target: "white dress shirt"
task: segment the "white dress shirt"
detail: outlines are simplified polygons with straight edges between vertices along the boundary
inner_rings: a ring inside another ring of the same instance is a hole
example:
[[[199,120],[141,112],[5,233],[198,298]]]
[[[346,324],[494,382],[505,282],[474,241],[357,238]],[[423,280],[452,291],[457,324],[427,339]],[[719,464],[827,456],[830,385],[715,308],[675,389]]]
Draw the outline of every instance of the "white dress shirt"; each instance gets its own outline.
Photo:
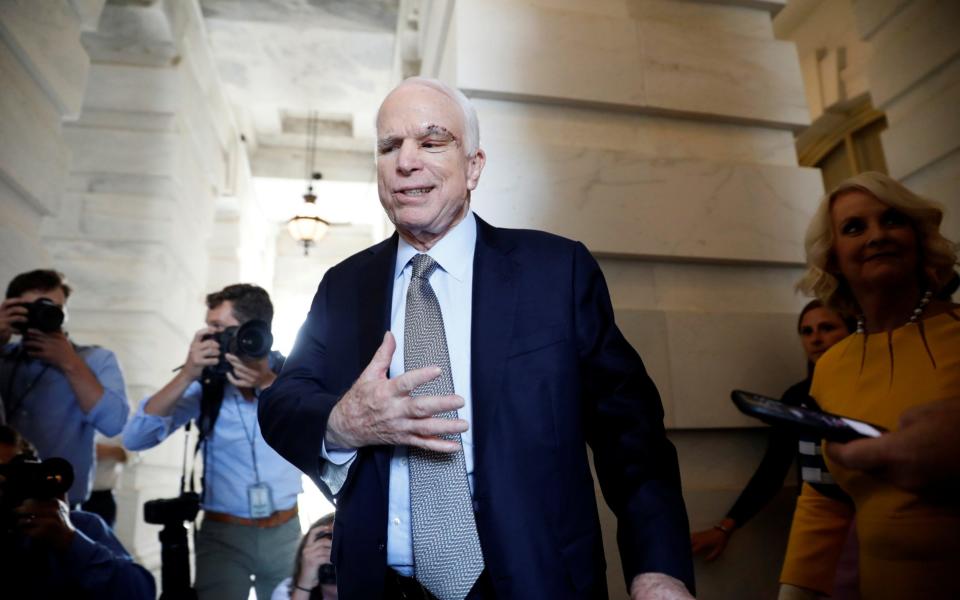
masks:
[[[443,317],[455,393],[464,399],[465,405],[457,412],[460,418],[466,420],[470,427],[461,436],[469,485],[473,491],[472,402],[471,393],[470,351],[471,343],[473,266],[476,240],[476,220],[471,210],[464,218],[426,253],[439,264],[430,279]],[[397,446],[390,463],[387,535],[387,564],[405,576],[413,576],[413,556],[407,451],[406,446]],[[419,252],[401,237],[398,243],[391,310],[391,330],[396,341],[396,348],[388,375],[392,378],[404,373],[404,328],[407,290],[412,274],[411,259]],[[334,494],[341,488],[356,452],[328,449],[324,446],[322,454],[326,462],[321,477]]]

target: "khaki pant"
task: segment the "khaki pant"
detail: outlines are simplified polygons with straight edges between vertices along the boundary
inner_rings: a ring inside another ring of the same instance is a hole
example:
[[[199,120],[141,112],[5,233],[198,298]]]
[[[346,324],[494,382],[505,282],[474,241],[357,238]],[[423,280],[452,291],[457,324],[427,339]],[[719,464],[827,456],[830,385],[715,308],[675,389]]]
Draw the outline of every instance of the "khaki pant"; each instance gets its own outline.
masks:
[[[247,600],[251,584],[255,586],[257,600],[269,600],[275,587],[293,572],[296,551],[301,535],[299,519],[295,517],[289,521],[274,528],[260,528],[249,526],[208,521],[203,522],[196,535],[196,577],[195,586],[200,600]]]

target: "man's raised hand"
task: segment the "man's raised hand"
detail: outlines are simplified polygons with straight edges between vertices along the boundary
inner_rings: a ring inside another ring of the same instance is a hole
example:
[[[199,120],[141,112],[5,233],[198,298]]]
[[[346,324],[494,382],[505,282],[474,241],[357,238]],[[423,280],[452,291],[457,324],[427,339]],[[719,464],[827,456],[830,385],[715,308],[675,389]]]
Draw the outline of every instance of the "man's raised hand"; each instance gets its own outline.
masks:
[[[27,322],[28,309],[22,305],[23,300],[19,297],[5,299],[0,305],[0,345],[4,345],[8,342],[15,330],[15,324]]]
[[[461,408],[465,400],[455,395],[410,397],[410,393],[418,386],[440,376],[441,368],[434,366],[409,371],[390,380],[387,376],[396,345],[393,335],[388,331],[369,364],[350,389],[333,408],[327,424],[326,439],[327,445],[348,450],[371,445],[407,445],[440,452],[453,453],[461,447],[456,441],[441,439],[439,435],[462,433],[468,429],[466,420],[437,418],[436,414]]]
[[[217,364],[219,360],[220,349],[218,342],[213,339],[209,339],[203,340],[204,336],[215,333],[215,329],[209,327],[205,327],[196,332],[190,345],[187,358],[183,366],[182,373],[190,380],[198,379],[201,375],[203,370],[206,366],[213,366]]]

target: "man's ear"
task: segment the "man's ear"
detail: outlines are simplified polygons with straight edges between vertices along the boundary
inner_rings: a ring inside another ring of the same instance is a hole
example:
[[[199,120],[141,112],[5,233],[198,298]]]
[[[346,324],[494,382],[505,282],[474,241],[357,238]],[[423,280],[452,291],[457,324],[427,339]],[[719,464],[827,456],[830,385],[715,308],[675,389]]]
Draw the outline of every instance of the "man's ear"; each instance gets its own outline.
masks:
[[[478,149],[474,155],[468,158],[467,171],[467,189],[471,191],[475,189],[478,183],[480,176],[485,165],[485,153],[482,149]]]

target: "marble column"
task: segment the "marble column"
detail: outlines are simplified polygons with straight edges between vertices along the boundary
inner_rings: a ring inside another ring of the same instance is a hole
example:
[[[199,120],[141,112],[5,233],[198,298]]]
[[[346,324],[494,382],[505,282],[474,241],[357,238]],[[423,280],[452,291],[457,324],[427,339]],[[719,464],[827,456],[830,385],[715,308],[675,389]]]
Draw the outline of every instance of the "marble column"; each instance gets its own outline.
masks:
[[[855,0],[853,6],[858,32],[873,48],[873,55],[866,72],[873,104],[886,113],[889,126],[882,134],[882,143],[890,174],[915,191],[945,204],[948,212],[941,230],[956,242],[960,236],[960,139],[960,36],[960,3],[944,0],[892,0],[881,2]]]
[[[50,265],[50,257],[39,236],[41,218],[59,213],[70,164],[71,151],[62,136],[63,123],[75,120],[79,114],[90,68],[90,60],[80,41],[83,31],[95,25],[105,0],[57,0],[45,2],[26,0],[8,0],[0,3],[0,78],[3,88],[0,99],[0,215],[0,280],[5,285],[16,273]]]
[[[194,332],[202,326],[204,296],[223,273],[240,273],[238,252],[219,257],[213,271],[210,256],[219,252],[214,236],[215,213],[221,215],[224,229],[230,230],[231,216],[240,224],[247,206],[249,168],[207,47],[200,8],[196,1],[108,2],[95,30],[83,35],[83,46],[91,59],[89,81],[78,120],[64,128],[63,137],[73,156],[59,212],[42,222],[41,238],[53,264],[68,273],[78,292],[71,302],[71,333],[80,342],[100,344],[115,351],[123,367],[132,407],[171,378],[173,368],[182,363]],[[140,453],[124,472],[118,493],[118,535],[138,560],[153,570],[160,566],[158,527],[143,523],[142,506],[146,500],[177,495],[184,444],[182,431],[149,452]]]
[[[784,2],[680,2],[657,0],[488,0],[484,2],[424,1],[403,4],[402,33],[400,72],[436,76],[464,90],[478,108],[482,143],[489,159],[472,204],[479,215],[498,226],[539,228],[583,241],[600,260],[612,293],[620,327],[640,352],[661,393],[670,434],[679,451],[687,507],[695,530],[720,521],[760,460],[766,433],[736,411],[728,398],[731,388],[744,388],[776,396],[804,376],[804,361],[795,332],[796,313],[805,300],[792,291],[803,260],[803,233],[823,188],[818,171],[798,167],[792,134],[810,123],[800,69],[794,45],[774,39],[771,16]],[[786,490],[770,509],[737,534],[721,563],[697,563],[699,598],[767,598],[775,596],[792,499]],[[615,544],[614,519],[604,505],[602,509],[611,597],[624,598],[626,592]]]

